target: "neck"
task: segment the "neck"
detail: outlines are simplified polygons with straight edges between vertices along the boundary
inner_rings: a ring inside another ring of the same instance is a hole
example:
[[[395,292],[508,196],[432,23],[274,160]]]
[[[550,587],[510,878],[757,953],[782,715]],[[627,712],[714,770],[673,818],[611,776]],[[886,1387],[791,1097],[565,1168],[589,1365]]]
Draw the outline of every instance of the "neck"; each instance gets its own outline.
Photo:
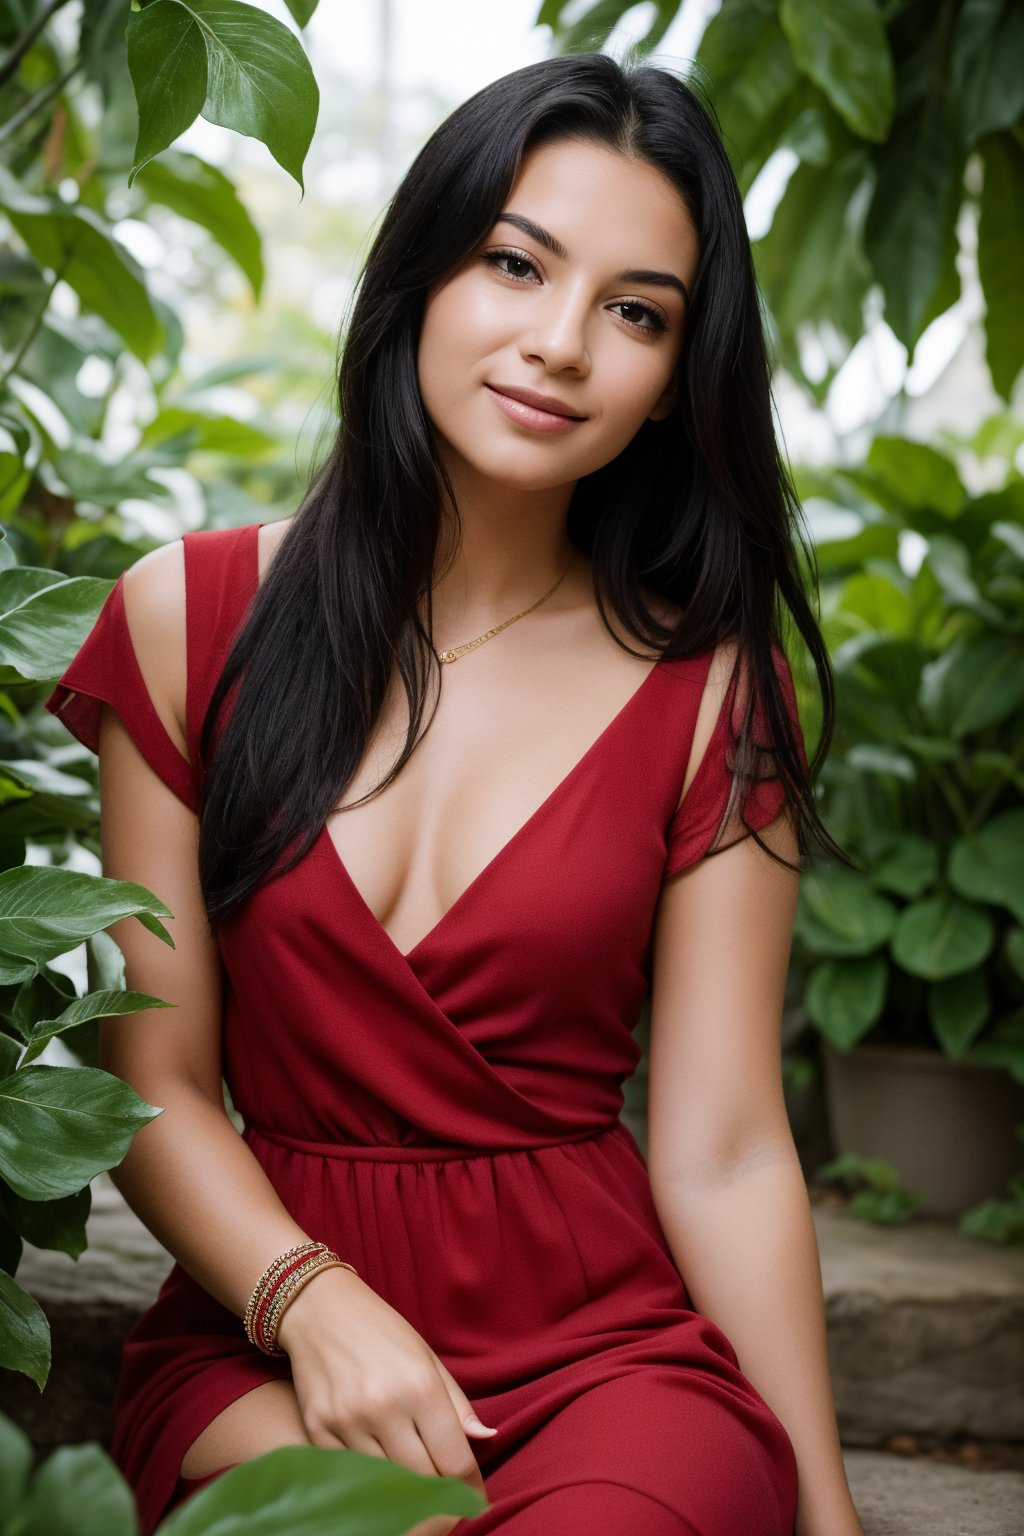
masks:
[[[432,593],[434,635],[461,637],[475,635],[539,600],[569,567],[578,566],[581,573],[586,561],[570,542],[564,523],[573,485],[533,493],[491,485],[485,493],[468,494],[453,481],[459,510],[459,535],[452,517],[447,518]],[[552,605],[566,605],[579,596],[572,568],[550,600]]]

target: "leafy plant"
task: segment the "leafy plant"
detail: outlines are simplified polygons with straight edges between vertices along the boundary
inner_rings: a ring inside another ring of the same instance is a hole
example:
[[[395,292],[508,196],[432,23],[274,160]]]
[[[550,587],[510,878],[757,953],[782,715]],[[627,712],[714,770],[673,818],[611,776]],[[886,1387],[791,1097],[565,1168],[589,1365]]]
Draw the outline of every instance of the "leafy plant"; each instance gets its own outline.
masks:
[[[780,359],[819,403],[864,330],[865,302],[876,285],[884,296],[885,319],[910,355],[926,327],[960,298],[958,223],[965,203],[978,214],[977,261],[986,304],[985,341],[993,386],[1008,401],[1024,355],[1024,322],[1017,275],[1024,260],[1024,70],[1024,10],[1011,0],[850,0],[826,7],[817,0],[724,0],[703,33],[696,55],[697,77],[705,79],[744,195],[772,156],[783,149],[797,160],[768,231],[754,246],[758,275],[777,335]],[[570,0],[542,0],[535,24],[551,26],[556,46],[565,51],[604,47],[635,0],[597,0],[581,12]],[[647,54],[662,44],[683,0],[657,0],[638,50]],[[804,335],[813,326],[823,361],[820,369],[805,366]]]
[[[275,433],[204,410],[200,386],[173,394],[184,327],[117,233],[118,223],[167,211],[202,227],[259,296],[264,278],[260,236],[228,178],[213,166],[168,147],[198,115],[261,140],[302,189],[302,166],[317,118],[318,90],[298,37],[278,20],[239,0],[94,1],[67,27],[64,0],[38,7],[0,2],[0,514],[5,520],[0,556],[0,1365],[26,1373],[43,1390],[50,1366],[49,1327],[40,1309],[15,1280],[25,1242],[77,1256],[85,1249],[91,1178],[121,1162],[135,1132],[161,1112],[95,1063],[98,1019],[169,1004],[125,988],[123,958],[105,928],[132,915],[168,944],[167,907],[146,889],[59,865],[71,853],[99,854],[95,760],[35,706],[86,638],[117,574],[146,550],[126,542],[113,508],[127,496],[166,501],[162,472],[191,465],[197,452],[235,460],[264,492],[278,480],[290,496],[294,477]],[[132,454],[109,452],[107,406],[130,366],[145,371],[157,403]],[[53,961],[85,944],[89,986],[82,997]],[[78,377],[86,364],[107,369],[107,393],[83,393]],[[42,1054],[57,1037],[79,1064],[64,1067]],[[291,0],[292,15],[301,27],[315,10],[315,0]],[[31,845],[52,850],[55,864],[29,863]],[[53,303],[59,288],[77,307]]]
[[[319,1536],[328,1529],[332,1536],[399,1536],[432,1514],[475,1515],[490,1507],[484,1496],[461,1479],[419,1474],[389,1460],[357,1452],[308,1446],[282,1447],[234,1467],[188,1499],[159,1526],[154,1536],[215,1536]],[[58,1448],[32,1473],[32,1449],[28,1439],[0,1413],[0,1536],[139,1536],[131,1488],[99,1444]]]
[[[982,1202],[964,1213],[958,1223],[958,1232],[967,1237],[1003,1246],[1024,1247],[1024,1169],[1008,1180],[1008,1197],[1004,1199],[993,1198]],[[1024,1122],[1015,1125],[1015,1135],[1024,1142]]]
[[[806,975],[806,1006],[812,1022],[841,1050],[863,1040],[938,1046],[949,1057],[1007,1069],[1024,1083],[1024,740],[1019,723],[1024,694],[1024,485],[1014,476],[998,491],[972,497],[962,485],[954,461],[933,448],[901,438],[878,437],[862,467],[804,475],[804,486],[852,512],[860,531],[816,547],[823,574],[823,621],[835,668],[838,717],[833,749],[822,777],[823,807],[862,869],[812,865],[800,885],[793,958]],[[923,555],[913,576],[898,561],[899,545],[911,537]]]
[[[914,1212],[923,1202],[923,1195],[907,1189],[901,1184],[897,1170],[887,1160],[851,1153],[822,1164],[815,1172],[815,1179],[825,1183],[838,1183],[853,1191],[845,1207],[851,1216],[874,1224],[887,1225],[902,1225],[909,1222]]]

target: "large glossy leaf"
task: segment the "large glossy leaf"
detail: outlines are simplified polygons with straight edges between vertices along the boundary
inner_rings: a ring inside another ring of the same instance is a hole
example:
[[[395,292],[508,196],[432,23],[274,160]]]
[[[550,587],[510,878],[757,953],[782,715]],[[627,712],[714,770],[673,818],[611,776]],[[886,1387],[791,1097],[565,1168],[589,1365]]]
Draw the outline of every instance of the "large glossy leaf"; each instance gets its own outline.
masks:
[[[25,1199],[0,1182],[0,1210],[13,1229],[35,1248],[63,1252],[76,1260],[88,1245],[86,1226],[91,1207],[91,1188],[87,1186],[78,1192],[59,1199],[41,1201]]]
[[[939,981],[977,967],[988,957],[995,940],[995,927],[988,913],[981,908],[955,898],[931,898],[911,904],[900,915],[892,936],[892,953],[898,964],[911,974],[930,981]]]
[[[1009,401],[1016,378],[1024,364],[1024,301],[1020,275],[1024,268],[1024,146],[1012,133],[1004,132],[983,141],[984,179],[978,230],[978,268],[985,299],[986,352],[993,383],[1000,396]],[[1024,54],[1022,50],[1018,73],[1024,82]]]
[[[475,1515],[489,1507],[485,1497],[460,1479],[417,1474],[398,1462],[346,1450],[309,1446],[286,1446],[232,1468],[194,1496],[159,1527],[158,1536],[307,1536],[401,1536],[414,1524],[434,1514]]]
[[[7,673],[0,681],[28,680],[39,681],[57,678],[86,639],[114,582],[100,578],[86,576],[40,583],[28,591],[24,578],[0,588],[0,599],[10,599],[0,614],[0,665]]]
[[[30,1378],[42,1392],[49,1373],[51,1357],[50,1330],[45,1316],[36,1301],[22,1289],[10,1275],[0,1271],[0,1367],[18,1371]]]
[[[1024,704],[1024,643],[994,634],[980,634],[956,639],[944,653],[926,665],[922,673],[920,701],[934,726],[957,740],[1008,719]]]
[[[938,852],[934,843],[923,836],[911,833],[889,834],[871,859],[870,868],[871,879],[877,888],[908,898],[917,898],[934,883],[938,873]]]
[[[952,112],[947,95],[938,91],[927,95],[921,105],[897,118],[890,137],[873,151],[878,176],[865,227],[866,246],[876,277],[884,289],[886,321],[911,354],[922,329],[924,317],[942,270],[947,206],[958,179]]]
[[[744,191],[769,155],[792,113],[792,103],[801,78],[789,44],[779,24],[775,4],[764,4],[762,0],[725,0],[710,21],[700,42],[696,61],[711,85],[715,107],[726,131],[725,143]]]
[[[859,1041],[879,1018],[884,1004],[889,967],[885,956],[877,954],[859,958],[829,960],[811,970],[807,983],[805,1000],[809,1015],[824,1035],[839,1049],[846,1050]]]
[[[862,200],[856,195],[868,172],[867,159],[859,150],[823,167],[800,164],[789,178],[768,232],[753,245],[758,277],[788,356],[795,353],[797,333],[809,318],[831,320],[852,341],[863,329],[862,303],[870,285],[871,273],[863,252],[859,223]]]
[[[814,866],[806,872],[800,884],[795,931],[814,954],[831,957],[866,956],[887,942],[895,925],[897,913],[893,903],[873,889],[869,878],[839,865],[828,868]]]
[[[929,1016],[944,1050],[952,1059],[961,1056],[972,1043],[989,1018],[991,1005],[985,970],[980,968],[958,974],[932,984],[929,989],[927,1003]]]
[[[54,1036],[80,1027],[93,1020],[107,1017],[126,1016],[146,1009],[172,1007],[176,1005],[144,993],[128,990],[105,990],[88,993],[76,999],[55,1018],[41,1019],[35,1022],[21,1065],[27,1065],[41,1054]]]
[[[950,519],[958,517],[964,505],[965,493],[956,465],[949,457],[927,444],[896,436],[880,434],[873,438],[866,459],[871,491],[893,509],[915,510],[926,508]]]
[[[839,6],[828,0],[780,0],[779,19],[799,65],[824,91],[838,114],[858,137],[878,142],[884,140],[891,123],[894,105],[894,78],[893,61],[877,0],[846,0]]]
[[[1018,0],[963,0],[958,9],[952,52],[954,88],[958,97],[964,143],[970,147],[985,133],[1016,124],[1024,108],[1024,11]]]
[[[1007,907],[1024,923],[1024,808],[1011,810],[993,817],[976,834],[959,838],[951,851],[948,869],[951,884],[959,894],[978,902],[998,903]]]
[[[205,228],[245,275],[251,285],[254,299],[258,300],[262,290],[264,271],[260,234],[231,181],[220,169],[189,153],[168,150],[157,160],[150,160],[136,178],[136,184],[149,201],[166,205],[176,213]]]
[[[164,903],[140,885],[59,867],[25,866],[0,872],[0,960],[13,969],[14,957],[23,957],[36,968],[75,947],[79,942],[125,917],[135,915],[145,927],[173,949],[171,935],[157,917],[173,915]]]
[[[144,164],[172,144],[201,113],[207,120],[263,141],[279,164],[303,187],[302,168],[316,123],[319,100],[318,88],[302,46],[289,28],[275,18],[239,0],[159,0],[130,15],[126,33],[129,66],[139,108],[139,133],[129,179],[129,186]]]
[[[163,326],[148,293],[141,268],[127,250],[119,244],[102,218],[87,206],[65,202],[54,194],[43,195],[26,190],[0,165],[0,207],[39,263],[57,272],[80,297],[84,306],[102,317],[121,337],[133,353],[144,361],[152,357],[163,341]]]
[[[0,1081],[0,1173],[20,1196],[30,1200],[47,1200],[77,1193],[99,1173],[119,1164],[137,1131],[164,1110],[145,1102],[128,1084],[99,1068],[34,1065],[21,1069]]]
[[[97,1443],[58,1448],[46,1459],[36,1473],[24,1502],[18,1511],[15,1527],[18,1536],[138,1536],[133,1493],[114,1463]]]

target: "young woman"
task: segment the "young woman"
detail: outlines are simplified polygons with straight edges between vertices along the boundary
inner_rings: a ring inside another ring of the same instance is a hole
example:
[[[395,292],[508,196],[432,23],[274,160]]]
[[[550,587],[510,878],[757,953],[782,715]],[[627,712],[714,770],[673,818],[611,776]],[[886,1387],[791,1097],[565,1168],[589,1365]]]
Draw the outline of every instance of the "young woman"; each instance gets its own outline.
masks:
[[[797,504],[778,455],[755,280],[737,184],[706,108],[672,72],[581,54],[521,69],[475,95],[436,130],[395,193],[366,264],[343,351],[338,439],[294,518],[187,535],[127,570],[47,705],[99,755],[104,871],[156,891],[172,910],[173,951],[134,921],[115,924],[129,985],[176,1003],[176,1012],[104,1023],[101,1061],[165,1111],[140,1132],[116,1174],[119,1189],[177,1260],[159,1296],[126,1340],[113,1443],[149,1533],[171,1505],[226,1467],[288,1442],[350,1448],[484,1488],[490,1506],[480,1517],[420,1522],[419,1535],[862,1536],[844,1475],[828,1372],[818,1249],[780,1085],[780,1021],[801,858],[819,825],[810,784],[832,733],[831,673],[795,556]],[[814,659],[826,716],[817,759],[809,770],[783,638],[787,611]],[[648,1160],[620,1120],[621,1087],[642,1054],[631,1032],[650,997]],[[245,1129],[239,1136],[223,1107],[222,1070]]]

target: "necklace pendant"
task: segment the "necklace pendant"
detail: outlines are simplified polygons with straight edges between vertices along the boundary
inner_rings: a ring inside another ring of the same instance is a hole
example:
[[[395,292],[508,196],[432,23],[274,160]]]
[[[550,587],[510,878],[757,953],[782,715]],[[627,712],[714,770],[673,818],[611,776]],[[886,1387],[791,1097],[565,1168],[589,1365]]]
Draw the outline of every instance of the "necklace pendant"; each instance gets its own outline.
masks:
[[[457,651],[451,650],[445,650],[438,653],[438,659],[442,664],[451,663],[458,659]]]

